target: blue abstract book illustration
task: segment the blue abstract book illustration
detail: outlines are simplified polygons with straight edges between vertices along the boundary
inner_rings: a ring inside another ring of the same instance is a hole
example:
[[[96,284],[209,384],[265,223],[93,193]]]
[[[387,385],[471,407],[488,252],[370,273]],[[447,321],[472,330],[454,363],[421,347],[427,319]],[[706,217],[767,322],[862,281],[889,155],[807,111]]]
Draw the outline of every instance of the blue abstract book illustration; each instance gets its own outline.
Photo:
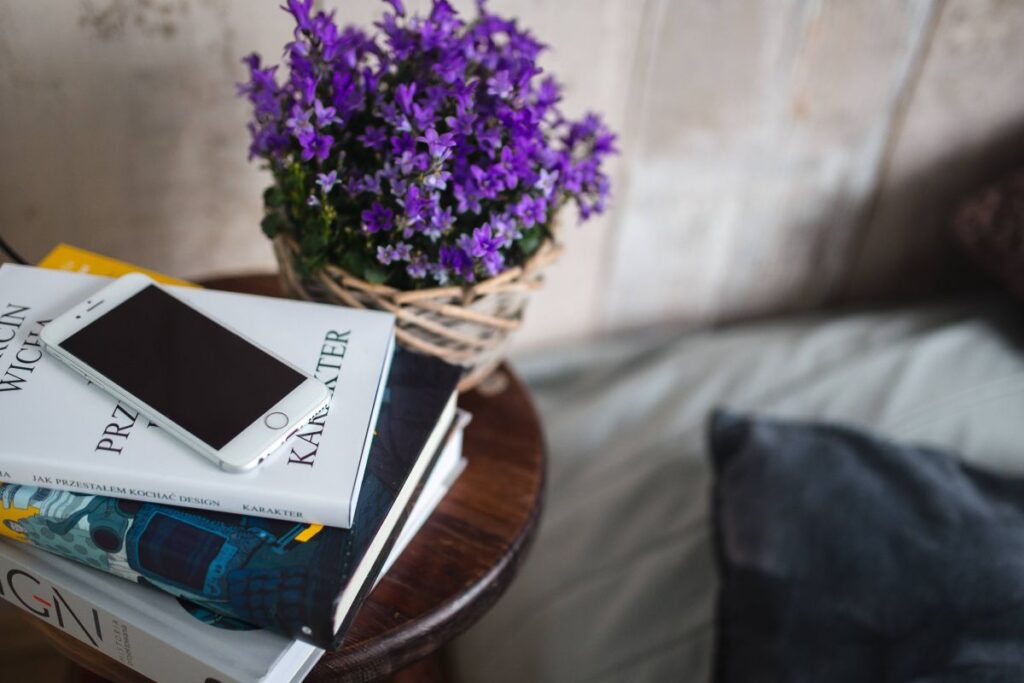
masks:
[[[48,322],[108,284],[108,278],[8,264],[0,269],[0,478],[7,482],[232,513],[272,517],[288,521],[346,527],[351,524],[372,438],[373,427],[392,355],[394,316],[322,304],[190,288],[173,288],[178,296],[325,383],[333,394],[332,404],[299,430],[296,436],[255,471],[239,474],[225,472],[43,351],[39,336]]]
[[[0,534],[102,570],[128,580],[156,587],[211,611],[326,648],[334,647],[384,562],[427,474],[439,455],[455,415],[455,391],[460,369],[432,359],[398,349],[394,356],[357,505],[356,522],[349,530],[13,484],[0,484]]]

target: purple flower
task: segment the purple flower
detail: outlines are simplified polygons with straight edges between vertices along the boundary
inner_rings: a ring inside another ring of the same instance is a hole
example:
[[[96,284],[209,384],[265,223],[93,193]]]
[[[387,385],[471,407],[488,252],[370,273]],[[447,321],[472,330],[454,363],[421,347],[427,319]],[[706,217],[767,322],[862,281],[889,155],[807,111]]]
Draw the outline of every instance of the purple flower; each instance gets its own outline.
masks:
[[[496,233],[488,223],[485,223],[473,231],[471,245],[469,252],[474,257],[482,258],[488,254],[492,253],[505,246],[505,239]]]
[[[431,204],[429,198],[421,193],[419,187],[415,185],[411,185],[408,189],[403,200],[399,200],[405,210],[405,214],[408,225],[414,225],[422,221],[427,214]]]
[[[319,99],[314,99],[314,110],[318,126],[322,128],[336,122],[340,122],[336,115],[336,111],[335,107],[326,107],[321,103]]]
[[[493,155],[494,150],[498,149],[501,145],[501,130],[496,126],[479,129],[477,132],[478,139],[482,146],[491,148],[489,153]]]
[[[346,184],[349,194],[356,195],[365,192],[377,195],[381,195],[381,172],[374,174],[368,174],[364,176],[354,176],[350,177]]]
[[[346,115],[363,109],[364,101],[364,95],[357,75],[350,72],[341,72],[334,74],[332,80],[333,92],[332,101],[337,112]],[[341,119],[335,117],[334,121],[341,123]]]
[[[455,272],[468,282],[473,282],[475,278],[473,271],[473,265],[472,258],[461,248],[457,246],[442,246],[439,250],[439,261],[441,266],[447,270]]]
[[[421,232],[433,242],[435,242],[451,229],[454,223],[454,217],[451,206],[442,210],[439,205],[434,207],[434,210],[429,220]]]
[[[496,234],[488,223],[473,230],[472,237],[463,234],[459,239],[459,247],[471,256],[480,260],[489,275],[496,275],[501,269],[504,264],[504,258],[499,250],[505,245],[504,238]]]
[[[454,139],[454,135],[451,133],[438,134],[435,128],[428,128],[418,140],[427,144],[430,156],[437,160],[442,161],[446,159],[450,154],[449,150],[455,146]]]
[[[321,161],[325,160],[329,156],[334,139],[332,135],[313,133],[305,133],[299,136],[299,141],[302,149],[301,154],[302,160],[307,161],[316,158]]]
[[[442,81],[449,84],[464,76],[467,66],[467,62],[463,54],[446,52],[442,54],[440,60],[432,66],[433,71],[440,77]]]
[[[247,126],[252,138],[249,153],[250,160],[258,156],[278,160],[283,150],[287,148],[288,142],[287,136],[281,134],[273,123],[263,126],[259,126],[254,122],[250,122]]]
[[[518,228],[516,222],[506,214],[491,214],[490,223],[496,235],[501,236],[507,244],[522,238],[522,233]]]
[[[519,183],[520,175],[525,177],[531,174],[530,166],[522,155],[516,154],[511,147],[506,146],[500,151],[498,162],[491,167],[489,171],[495,182],[501,189],[515,189]]]
[[[489,276],[494,276],[498,274],[503,270],[505,262],[504,256],[499,252],[491,252],[480,258]]]
[[[292,115],[286,120],[286,127],[290,129],[296,136],[308,135],[315,132],[313,126],[310,122],[310,118],[312,114],[312,110],[304,110],[297,105],[292,108]]]
[[[403,132],[390,138],[391,148],[394,154],[400,156],[406,153],[414,153],[416,150],[416,138],[408,132]]]
[[[438,169],[428,174],[423,181],[424,186],[431,189],[440,190],[446,189],[448,180],[452,177],[451,173]]]
[[[433,123],[435,116],[433,107],[426,104],[412,103],[412,121],[416,128],[423,129],[429,127]]]
[[[379,203],[375,201],[368,210],[364,210],[361,214],[361,218],[363,222],[363,230],[371,234],[389,230],[393,224],[393,212]]]
[[[453,186],[453,191],[457,204],[457,209],[459,213],[470,213],[479,214],[482,209],[479,195],[476,190],[475,185],[471,180],[463,183],[458,183]]]
[[[400,242],[394,246],[394,253],[397,260],[408,261],[411,257],[411,244]]]
[[[384,128],[373,126],[367,126],[362,134],[356,137],[365,147],[372,149],[379,149],[387,140],[387,136]]]
[[[559,175],[558,171],[551,172],[545,169],[542,169],[538,179],[533,186],[542,191],[545,198],[550,197],[555,187]]]
[[[475,79],[466,81],[460,79],[453,82],[453,93],[456,101],[457,113],[461,113],[469,111],[473,108],[477,88],[479,81]]]
[[[312,32],[312,22],[310,16],[313,0],[287,0],[287,8],[283,8],[290,12],[296,19],[298,30]]]
[[[378,246],[376,256],[379,263],[386,265],[398,261],[409,261],[411,257],[411,245],[400,242],[394,245],[386,245]]]
[[[546,110],[560,101],[561,97],[560,88],[555,79],[551,77],[547,77],[541,83],[537,93],[537,104],[541,109]]]
[[[317,84],[317,80],[310,67],[310,73],[303,73],[298,66],[307,60],[292,57],[292,62],[293,76],[291,85],[292,85],[296,94],[296,102],[300,101],[307,105],[315,99],[315,95]]]
[[[260,59],[258,55],[252,54],[243,60],[249,67],[251,81],[237,85],[237,93],[247,97],[253,105],[255,118],[260,121],[266,122],[277,118],[281,110],[280,96],[275,78],[276,66],[260,69]]]
[[[448,116],[445,120],[446,123],[454,133],[467,136],[474,133],[473,125],[477,118],[475,113],[468,111],[464,111],[455,116]]]
[[[336,170],[333,170],[328,173],[319,173],[317,176],[316,183],[326,195],[338,182],[338,174]]]
[[[322,244],[300,258],[313,270],[333,255],[357,251],[378,264],[388,284],[398,287],[469,283],[523,263],[522,240],[550,222],[555,211],[572,202],[583,219],[605,210],[611,190],[605,160],[617,151],[615,136],[598,116],[589,113],[575,120],[560,112],[561,86],[537,65],[543,45],[515,21],[493,14],[484,1],[478,0],[476,16],[464,20],[447,0],[430,0],[427,13],[409,16],[402,0],[389,0],[372,33],[358,27],[338,25],[333,12],[315,10],[313,0],[287,0],[285,8],[295,20],[294,38],[285,45],[282,66],[264,65],[257,54],[246,57],[247,79],[237,90],[251,105],[249,157],[262,159],[270,168],[293,221],[287,230],[302,244]],[[326,212],[306,208],[329,204],[332,222],[325,231]]]
[[[378,103],[377,110],[385,122],[399,131],[407,131],[411,130],[411,124],[407,116],[401,112],[399,106],[386,102]]]
[[[396,160],[398,167],[403,174],[410,174],[419,171],[425,171],[429,165],[429,161],[426,155],[421,153],[417,154],[410,151],[402,152],[401,157]]]
[[[399,84],[395,90],[395,99],[405,114],[408,115],[412,112],[412,107],[413,99],[415,95],[417,86],[414,82],[410,84]]]
[[[421,279],[425,278],[428,272],[428,265],[426,260],[422,256],[412,259],[405,270],[409,276],[415,279]]]
[[[447,285],[450,279],[450,270],[440,262],[434,263],[429,263],[428,261],[427,268],[429,273],[439,285]]]
[[[502,70],[497,72],[494,76],[487,79],[487,93],[503,99],[509,97],[513,91],[513,85],[507,70]]]
[[[392,196],[404,196],[410,184],[404,179],[400,177],[396,177],[389,180],[390,190]]]
[[[547,215],[547,203],[542,197],[535,198],[525,194],[520,201],[513,207],[513,211],[516,217],[522,222],[525,227],[530,228],[537,224],[542,224],[546,221]]]
[[[471,174],[475,182],[478,193],[483,198],[490,199],[496,197],[498,192],[503,189],[495,180],[494,175],[474,164],[470,168]]]

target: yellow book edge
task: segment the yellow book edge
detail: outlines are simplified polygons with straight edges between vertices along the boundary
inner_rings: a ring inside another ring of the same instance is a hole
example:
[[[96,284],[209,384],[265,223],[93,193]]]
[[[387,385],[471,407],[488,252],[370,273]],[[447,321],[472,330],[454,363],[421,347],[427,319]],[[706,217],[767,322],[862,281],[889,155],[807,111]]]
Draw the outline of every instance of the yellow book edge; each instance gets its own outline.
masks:
[[[39,262],[38,267],[112,277],[117,277],[134,272],[142,273],[163,284],[193,287],[200,287],[194,283],[173,277],[145,268],[63,243],[60,243]]]

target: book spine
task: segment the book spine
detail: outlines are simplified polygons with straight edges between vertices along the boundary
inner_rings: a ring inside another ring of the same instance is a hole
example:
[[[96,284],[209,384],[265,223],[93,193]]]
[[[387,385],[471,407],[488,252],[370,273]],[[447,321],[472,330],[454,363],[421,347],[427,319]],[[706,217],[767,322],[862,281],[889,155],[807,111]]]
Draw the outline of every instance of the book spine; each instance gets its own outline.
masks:
[[[250,492],[245,487],[246,475],[238,475],[241,481],[238,491],[226,491],[221,487],[215,487],[202,480],[183,480],[131,471],[112,471],[107,468],[97,468],[94,463],[76,468],[73,463],[59,466],[7,453],[0,455],[0,482],[169,505],[302,523],[347,528],[351,526],[348,507],[342,496],[328,502],[317,496],[304,497],[274,490],[261,492],[258,500],[247,497]]]
[[[37,565],[28,554],[20,552],[6,540],[0,543],[0,596],[14,606],[137,672],[155,680],[165,680],[170,671],[176,681],[236,681],[239,680],[199,660],[188,652],[169,644],[132,620],[127,614],[110,612],[97,603],[94,589],[76,583],[72,577],[55,575],[48,567]]]

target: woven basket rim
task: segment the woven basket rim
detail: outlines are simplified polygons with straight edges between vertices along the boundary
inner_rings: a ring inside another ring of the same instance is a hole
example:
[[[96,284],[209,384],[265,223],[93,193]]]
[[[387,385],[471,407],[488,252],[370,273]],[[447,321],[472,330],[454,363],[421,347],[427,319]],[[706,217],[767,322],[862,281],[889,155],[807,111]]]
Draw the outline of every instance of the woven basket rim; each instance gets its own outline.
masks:
[[[531,293],[542,285],[544,269],[559,257],[563,249],[555,234],[547,237],[523,265],[510,268],[493,277],[471,284],[403,290],[391,286],[371,283],[352,274],[337,264],[329,263],[303,276],[297,272],[296,259],[301,249],[295,238],[286,233],[279,233],[272,241],[284,288],[299,298],[311,301],[326,300],[355,308],[384,310],[396,316],[395,336],[398,342],[406,347],[463,367],[464,374],[459,386],[460,391],[466,391],[484,380],[502,360],[509,335],[521,326],[523,310]]]
[[[547,237],[523,266],[514,266],[494,276],[472,284],[441,286],[405,290],[381,284],[375,284],[354,275],[336,263],[330,263],[318,268],[311,274],[314,278],[321,273],[341,281],[346,285],[379,296],[388,297],[398,304],[404,304],[421,299],[466,296],[473,298],[491,293],[516,280],[529,275],[553,263],[562,253],[563,247],[555,237]],[[280,232],[273,240],[283,245],[293,257],[300,253],[299,245],[292,236]]]

